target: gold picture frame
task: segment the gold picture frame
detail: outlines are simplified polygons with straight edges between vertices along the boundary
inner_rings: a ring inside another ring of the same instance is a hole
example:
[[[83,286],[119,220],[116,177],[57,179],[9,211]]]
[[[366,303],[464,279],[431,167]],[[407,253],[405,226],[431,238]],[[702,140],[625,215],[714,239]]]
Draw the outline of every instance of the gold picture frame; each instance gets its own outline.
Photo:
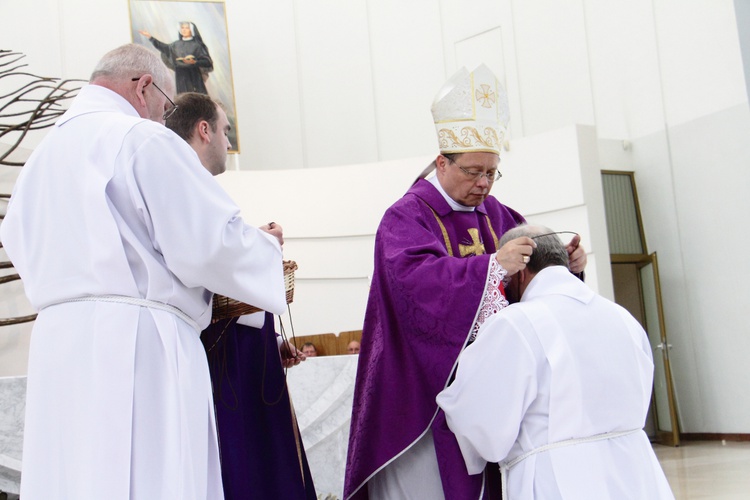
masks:
[[[129,0],[131,35],[133,42],[144,46],[158,53],[163,54],[155,45],[170,46],[181,38],[180,29],[182,23],[192,23],[193,29],[198,35],[194,37],[197,50],[210,56],[211,68],[207,68],[208,62],[200,63],[191,68],[179,68],[175,72],[173,63],[164,53],[161,58],[172,68],[175,75],[177,91],[186,90],[203,91],[223,105],[231,126],[229,139],[232,146],[231,153],[239,153],[239,136],[227,25],[225,4],[223,0],[178,0]],[[152,39],[162,43],[153,43]],[[202,85],[197,79],[203,79]]]

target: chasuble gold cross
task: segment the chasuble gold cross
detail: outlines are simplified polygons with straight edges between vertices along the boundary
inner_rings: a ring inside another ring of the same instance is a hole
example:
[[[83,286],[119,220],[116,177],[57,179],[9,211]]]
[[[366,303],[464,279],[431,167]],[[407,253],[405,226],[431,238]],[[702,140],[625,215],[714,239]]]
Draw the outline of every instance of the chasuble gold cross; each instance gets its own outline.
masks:
[[[485,248],[479,237],[479,232],[478,228],[470,228],[467,230],[472,240],[472,244],[470,245],[459,244],[459,251],[462,257],[470,255],[483,255],[485,252]]]

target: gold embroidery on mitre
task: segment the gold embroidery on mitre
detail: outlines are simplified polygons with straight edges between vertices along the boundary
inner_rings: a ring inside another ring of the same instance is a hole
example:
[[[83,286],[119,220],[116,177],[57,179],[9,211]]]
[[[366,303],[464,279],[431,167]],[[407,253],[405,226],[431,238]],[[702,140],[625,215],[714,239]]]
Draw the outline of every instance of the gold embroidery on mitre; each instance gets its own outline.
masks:
[[[460,139],[452,129],[445,128],[438,130],[438,139],[441,150],[448,148],[457,146],[466,147],[483,146],[489,148],[498,149],[500,144],[499,138],[496,130],[490,127],[485,127],[483,136],[475,127],[463,127],[460,131],[461,137]]]
[[[477,100],[481,103],[482,107],[491,108],[495,102],[495,93],[488,84],[481,84],[479,89],[475,89],[475,96]]]
[[[431,109],[440,147],[442,153],[488,152],[500,154],[505,137],[508,120],[508,109],[507,94],[497,78],[487,66],[481,65],[470,73],[463,67],[445,83],[436,96]]]
[[[471,255],[483,255],[485,252],[485,248],[479,237],[479,230],[476,228],[470,228],[467,230],[472,240],[472,244],[470,245],[459,244],[459,250],[461,257],[465,257]]]

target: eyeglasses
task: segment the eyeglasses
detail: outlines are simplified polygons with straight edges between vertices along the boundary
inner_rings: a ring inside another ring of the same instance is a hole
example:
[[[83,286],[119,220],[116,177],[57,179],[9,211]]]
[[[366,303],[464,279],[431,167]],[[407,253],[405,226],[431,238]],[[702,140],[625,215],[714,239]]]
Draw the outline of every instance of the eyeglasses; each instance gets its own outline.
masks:
[[[152,80],[151,84],[167,99],[171,106],[170,108],[164,111],[163,116],[163,120],[167,121],[166,120],[174,114],[178,107],[178,105],[174,103],[164,91],[162,91]],[[137,81],[142,77],[131,78],[133,82]]]
[[[465,174],[475,182],[478,182],[482,177],[486,177],[487,180],[490,184],[502,177],[502,173],[498,170],[486,172],[471,171],[459,165],[458,163],[446,156],[444,156],[448,161],[454,164]]]

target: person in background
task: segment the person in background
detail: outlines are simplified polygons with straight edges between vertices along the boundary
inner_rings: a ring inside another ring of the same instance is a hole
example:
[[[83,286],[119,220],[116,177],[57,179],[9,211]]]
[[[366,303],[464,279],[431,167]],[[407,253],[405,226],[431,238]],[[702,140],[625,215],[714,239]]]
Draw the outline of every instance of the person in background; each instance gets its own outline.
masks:
[[[212,291],[279,313],[286,309],[280,243],[242,220],[239,209],[203,167],[191,148],[163,124],[174,111],[174,83],[158,55],[143,46],[127,44],[106,53],[94,68],[90,80],[32,154],[19,175],[0,230],[3,246],[21,277],[30,303],[39,311],[31,337],[26,404],[21,495],[26,500],[64,498],[169,498],[214,500],[223,496],[210,376],[199,332],[210,323]]]
[[[503,472],[503,499],[557,498],[674,499],[673,494],[643,428],[651,400],[654,368],[650,343],[641,325],[622,307],[598,295],[568,271],[568,254],[559,236],[544,226],[523,226],[506,232],[499,243],[526,236],[538,243],[526,268],[513,275],[506,289],[509,301],[514,303],[485,322],[478,332],[476,341],[461,353],[454,382],[437,396],[437,403],[445,412],[449,428],[455,433],[469,473],[480,474],[488,462],[500,462]],[[492,387],[492,397],[487,397],[487,387]]]
[[[201,337],[208,356],[215,403],[221,455],[221,468],[226,500],[241,500],[249,497],[311,500],[317,497],[286,383],[284,368],[299,364],[306,356],[275,334],[273,315],[266,311],[237,317],[214,320],[203,332]],[[184,93],[176,97],[177,110],[165,124],[186,141],[195,151],[204,167],[214,176],[225,171],[228,151],[231,147],[228,137],[230,127],[226,114],[220,105],[204,93]],[[281,225],[270,223],[261,227],[270,237],[284,243]]]
[[[345,499],[439,498],[481,498],[484,477],[468,475],[457,443],[434,399],[448,385],[460,352],[472,339],[483,322],[508,304],[503,295],[503,280],[524,268],[534,249],[534,241],[524,236],[499,245],[499,237],[525,219],[488,193],[500,180],[499,164],[509,115],[506,93],[491,70],[483,65],[470,73],[463,68],[440,89],[432,108],[440,153],[403,197],[386,210],[376,234],[374,271],[366,311],[355,386],[344,492]],[[568,247],[573,273],[582,273],[587,259],[577,235]],[[423,178],[434,169],[434,177]]]
[[[359,354],[360,350],[360,342],[356,341],[357,340],[353,340],[348,344],[347,349],[348,354]]]
[[[315,357],[318,355],[317,352],[315,345],[311,342],[307,342],[302,345],[302,353],[307,357]]]

